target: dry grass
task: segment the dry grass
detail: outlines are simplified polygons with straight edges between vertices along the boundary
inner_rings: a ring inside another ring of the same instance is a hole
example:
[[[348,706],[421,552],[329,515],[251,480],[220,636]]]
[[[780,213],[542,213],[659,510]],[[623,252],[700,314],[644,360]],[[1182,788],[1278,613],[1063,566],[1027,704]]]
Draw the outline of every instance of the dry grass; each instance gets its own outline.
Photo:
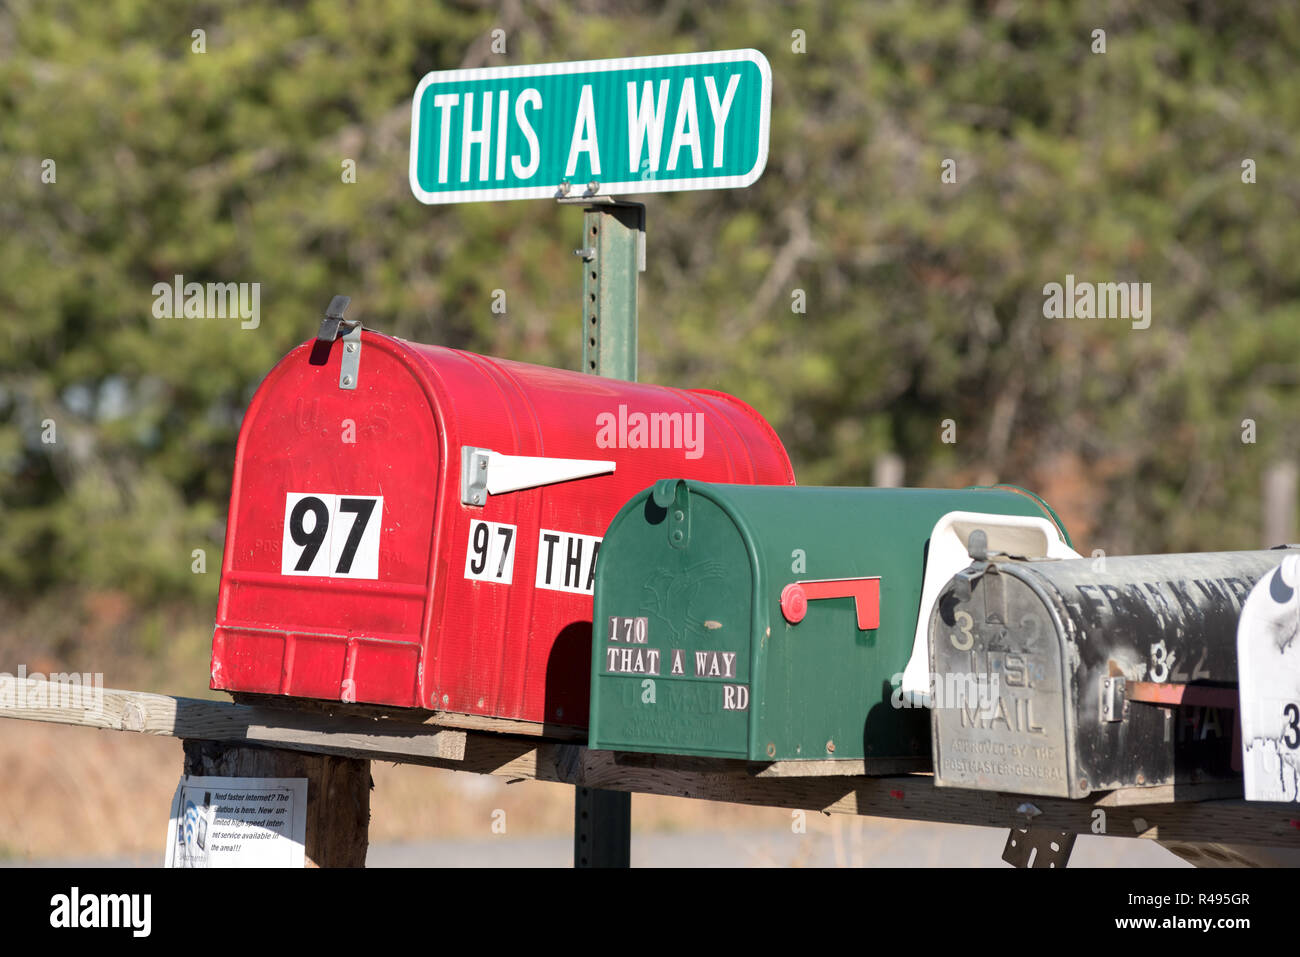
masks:
[[[161,864],[170,803],[182,766],[181,742],[175,739],[6,720],[0,724],[0,856],[23,859],[99,856],[156,852]]]
[[[561,784],[533,781],[508,784],[504,778],[377,763],[371,772],[376,786],[372,798],[372,841],[381,842],[402,839],[491,836],[494,811],[504,811],[506,827],[511,835],[571,833],[573,825],[573,788]],[[639,794],[634,796],[633,827],[638,830],[662,831],[735,829],[790,826],[790,811]]]
[[[181,743],[175,739],[6,720],[0,726],[0,858],[27,860],[73,857],[157,854],[161,863],[170,804],[182,767]],[[531,781],[509,784],[503,778],[375,762],[373,771],[371,842],[491,835],[495,811],[503,810],[510,835],[567,834],[572,829],[573,791],[565,785]],[[634,827],[640,830],[747,829],[789,827],[791,812],[638,794],[634,799]],[[819,815],[809,815],[809,829],[817,828]]]

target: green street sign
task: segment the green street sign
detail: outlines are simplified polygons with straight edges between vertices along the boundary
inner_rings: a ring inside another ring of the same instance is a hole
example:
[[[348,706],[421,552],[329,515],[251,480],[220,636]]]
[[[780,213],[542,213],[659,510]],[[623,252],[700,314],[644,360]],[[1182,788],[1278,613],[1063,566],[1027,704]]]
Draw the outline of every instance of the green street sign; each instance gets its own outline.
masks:
[[[760,51],[746,50],[434,72],[421,79],[413,98],[409,181],[415,197],[428,204],[571,196],[619,195],[654,192],[744,187],[754,182],[765,169],[768,147],[771,82],[770,66]]]

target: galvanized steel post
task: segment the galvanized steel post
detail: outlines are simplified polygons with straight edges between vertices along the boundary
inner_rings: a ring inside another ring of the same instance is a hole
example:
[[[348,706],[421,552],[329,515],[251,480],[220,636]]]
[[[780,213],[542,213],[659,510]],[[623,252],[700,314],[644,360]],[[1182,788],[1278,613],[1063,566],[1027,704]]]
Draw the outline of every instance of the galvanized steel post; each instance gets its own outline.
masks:
[[[637,307],[638,275],[644,268],[645,206],[639,203],[609,202],[589,205],[584,210],[583,247],[577,251],[583,260],[583,372],[636,382],[637,374]]]
[[[637,310],[639,273],[645,269],[645,205],[640,203],[592,201],[584,210],[583,246],[576,251],[583,261],[583,372],[629,381],[637,379]],[[630,859],[631,794],[579,787],[575,789],[574,867],[629,867]]]

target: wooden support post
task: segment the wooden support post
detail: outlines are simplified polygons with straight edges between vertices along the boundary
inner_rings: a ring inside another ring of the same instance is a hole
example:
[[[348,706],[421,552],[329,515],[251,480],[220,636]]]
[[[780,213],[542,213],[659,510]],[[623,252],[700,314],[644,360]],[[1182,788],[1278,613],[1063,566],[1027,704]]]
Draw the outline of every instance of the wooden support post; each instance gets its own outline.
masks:
[[[184,773],[188,775],[269,778],[306,778],[308,782],[305,855],[307,867],[364,867],[368,848],[369,800],[372,784],[369,760],[200,740],[184,740]]]

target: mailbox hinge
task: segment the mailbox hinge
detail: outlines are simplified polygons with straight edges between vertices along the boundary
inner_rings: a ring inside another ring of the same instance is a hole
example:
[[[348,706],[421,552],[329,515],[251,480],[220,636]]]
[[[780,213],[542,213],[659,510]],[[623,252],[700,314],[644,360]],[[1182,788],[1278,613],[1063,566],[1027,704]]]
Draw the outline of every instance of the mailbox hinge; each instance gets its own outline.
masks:
[[[359,376],[359,364],[362,344],[361,339],[362,323],[358,320],[348,320],[343,317],[350,302],[350,297],[337,295],[332,298],[326,311],[316,338],[318,343],[331,343],[340,337],[344,343],[340,369],[339,388],[343,390],[356,390]]]
[[[483,506],[486,501],[488,467],[491,453],[487,450],[469,447],[463,447],[462,452],[462,504]]]
[[[1119,676],[1108,676],[1102,678],[1101,687],[1101,697],[1100,720],[1105,723],[1121,722],[1127,716],[1129,709],[1128,699],[1125,694],[1126,678]]]
[[[690,542],[691,521],[690,496],[685,482],[679,479],[660,479],[652,488],[651,496],[655,505],[668,511],[669,544],[672,548],[681,550],[687,548]]]

